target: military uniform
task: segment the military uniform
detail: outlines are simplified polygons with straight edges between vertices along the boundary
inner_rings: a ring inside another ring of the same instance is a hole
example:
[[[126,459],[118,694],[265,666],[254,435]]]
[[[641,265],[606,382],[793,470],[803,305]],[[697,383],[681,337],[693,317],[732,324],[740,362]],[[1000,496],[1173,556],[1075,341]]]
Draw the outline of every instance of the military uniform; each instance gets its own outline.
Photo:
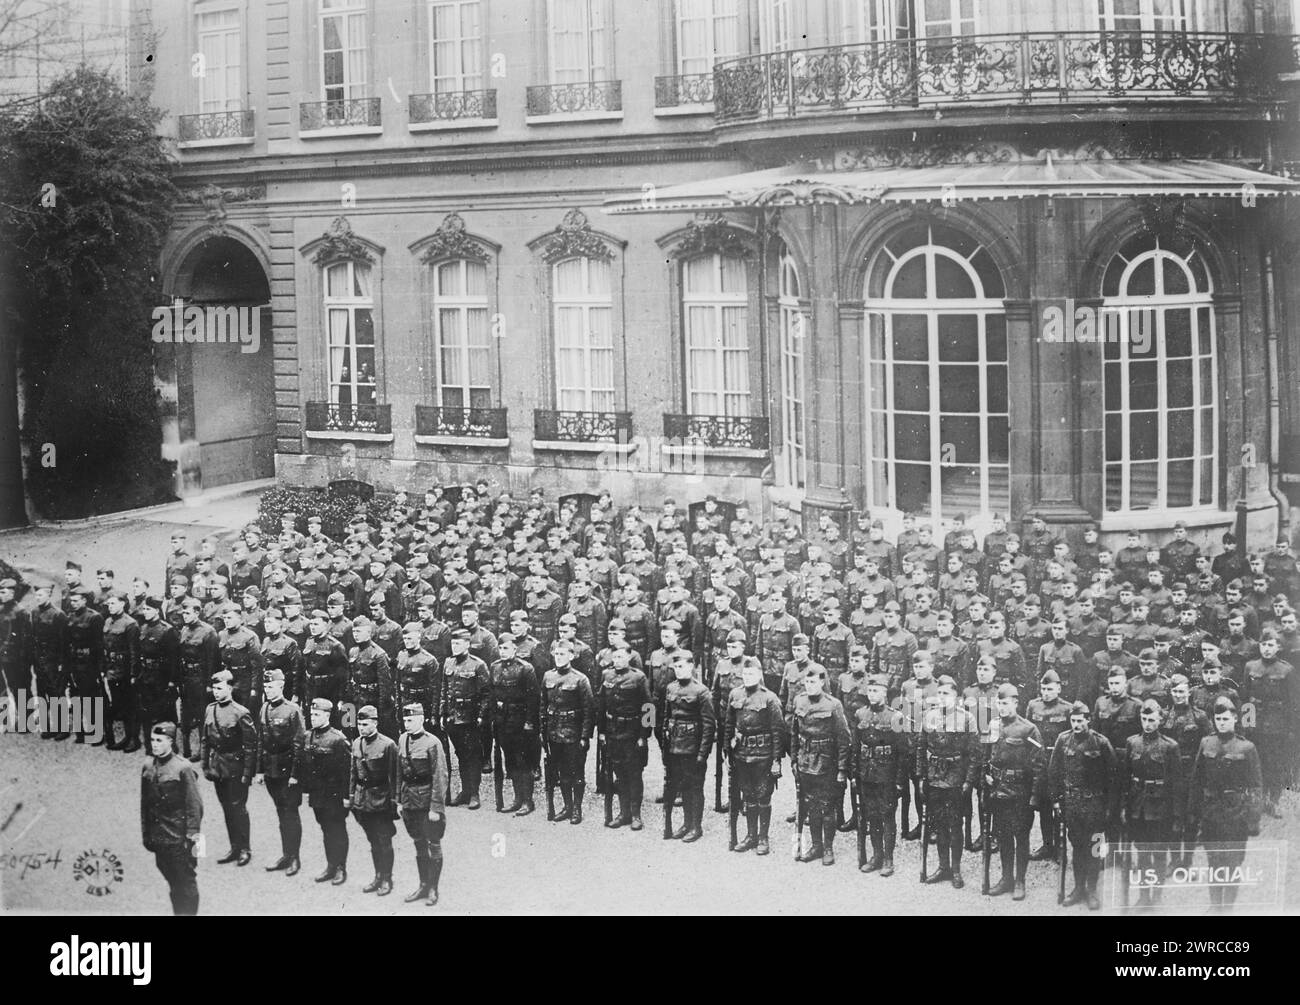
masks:
[[[1039,731],[1045,756],[1049,756],[1059,736],[1070,729],[1071,705],[1059,699],[1049,702],[1041,698],[1034,698],[1026,705],[1025,716]],[[1040,832],[1043,844],[1038,858],[1050,858],[1059,850],[1055,848],[1056,834],[1051,803],[1043,789],[1038,794],[1038,807],[1040,823]]]
[[[929,831],[937,835],[939,871],[926,879],[932,882],[951,876],[954,886],[960,889],[963,884],[960,872],[963,846],[963,797],[974,786],[977,775],[979,746],[975,722],[968,712],[958,706],[950,710],[939,708],[927,712],[922,721],[922,729],[916,734],[914,771],[921,782]]]
[[[350,767],[350,749],[348,741],[342,732],[328,725],[320,728],[312,728],[307,734],[302,745],[296,771],[317,821],[321,825],[327,870],[319,879],[340,882],[346,879],[346,868],[349,846],[344,800],[349,797]],[[317,698],[312,704],[322,707],[326,701]]]
[[[303,649],[303,682],[302,701],[308,704],[314,699],[321,698],[328,700],[336,707],[343,699],[349,682],[349,665],[347,652],[337,638],[327,632],[318,637],[309,637]]]
[[[178,916],[195,915],[199,906],[194,844],[202,831],[203,805],[196,772],[188,762],[173,752],[162,756],[149,758],[141,770],[141,825],[144,848],[153,853],[157,867],[168,883],[173,913]]]
[[[200,620],[180,628],[178,640],[179,668],[183,742],[182,749],[186,757],[191,755],[191,731],[200,727],[210,694],[209,686],[212,675],[219,669],[217,633],[210,625]]]
[[[285,695],[289,700],[302,701],[304,689],[302,652],[298,644],[287,632],[282,631],[275,636],[268,635],[262,639],[261,649],[264,672],[278,669],[283,675],[285,687]]]
[[[1071,729],[1061,733],[1053,744],[1048,771],[1048,785],[1052,801],[1060,805],[1070,846],[1075,892],[1068,900],[1071,904],[1086,897],[1092,910],[1101,907],[1095,892],[1102,862],[1096,855],[1095,836],[1105,832],[1108,820],[1113,812],[1115,753],[1109,741],[1102,734],[1090,729],[1079,735]]]
[[[398,801],[404,825],[414,843],[420,886],[415,893],[406,898],[409,903],[428,896],[431,903],[436,903],[438,884],[443,862],[441,843],[446,827],[444,795],[449,783],[446,759],[438,739],[421,728],[419,732],[404,732],[398,743]]]
[[[635,829],[640,829],[640,813],[643,794],[642,772],[645,765],[645,746],[652,729],[645,712],[651,704],[650,688],[645,675],[629,666],[621,674],[611,669],[605,673],[597,700],[600,740],[604,745],[603,757],[609,758],[610,770],[620,802],[620,812],[615,824],[631,823]]]
[[[888,680],[888,693],[891,698],[897,694],[902,683],[911,673],[912,657],[918,647],[917,639],[909,632],[900,627],[891,632],[883,628],[877,633],[873,642],[873,673],[884,674]]]
[[[377,892],[382,896],[391,892],[394,855],[392,842],[396,831],[394,821],[398,816],[397,789],[397,744],[389,737],[377,731],[369,737],[359,735],[352,741],[349,790],[352,812],[369,841],[375,877],[361,892]],[[378,718],[375,709],[361,711],[358,718]]]
[[[30,638],[31,626],[29,614],[25,609],[19,607],[16,600],[0,603],[0,695],[28,689],[30,682]]]
[[[166,622],[158,618],[146,623],[139,629],[139,651],[134,689],[137,703],[137,723],[141,731],[141,740],[147,744],[153,725],[158,722],[172,722],[176,712],[176,694],[175,685],[178,675],[179,642],[176,631]]]
[[[1126,839],[1137,851],[1137,871],[1153,868],[1161,878],[1168,863],[1167,844],[1182,834],[1186,798],[1185,781],[1178,743],[1157,731],[1149,734],[1144,732],[1128,737],[1117,773]],[[1140,902],[1145,903],[1153,898],[1145,887],[1140,894]]]
[[[490,668],[491,706],[493,728],[502,752],[504,770],[510,777],[514,792],[514,804],[506,812],[531,811],[533,807],[533,770],[537,763],[539,706],[540,702],[538,678],[533,666],[516,652],[514,656],[497,660]]]
[[[823,864],[833,864],[833,843],[837,825],[834,808],[841,802],[839,776],[847,776],[850,750],[850,736],[842,705],[837,699],[824,694],[814,697],[802,693],[794,700],[791,717],[791,754],[794,761],[801,808],[808,818],[813,845],[799,857],[805,862],[821,856]]]
[[[37,695],[48,700],[63,699],[68,690],[69,682],[67,670],[64,664],[65,641],[67,618],[59,608],[50,603],[37,606],[31,616],[31,657]],[[59,733],[61,739],[67,734]]]
[[[1217,733],[1202,740],[1194,765],[1189,785],[1187,838],[1192,841],[1199,831],[1199,839],[1206,847],[1209,864],[1212,868],[1236,869],[1244,862],[1247,839],[1258,834],[1263,796],[1263,778],[1259,754],[1254,744],[1234,733],[1226,734]],[[1236,898],[1236,887],[1210,885],[1211,902],[1217,907],[1230,907]]]
[[[853,720],[855,771],[858,781],[862,829],[870,838],[872,856],[864,871],[882,870],[882,875],[887,876],[893,873],[893,856],[897,834],[896,811],[899,794],[907,779],[906,760],[910,755],[908,735],[905,731],[902,712],[883,705],[877,706],[868,705],[858,708]],[[865,845],[860,837],[859,846],[859,866],[864,867]]]
[[[222,808],[230,844],[229,861],[249,854],[251,850],[247,806],[248,789],[256,769],[258,750],[257,731],[249,711],[231,698],[221,702],[214,701],[207,706],[204,721],[202,760],[205,777],[213,782]]]
[[[244,625],[233,630],[222,630],[218,635],[218,654],[221,667],[232,674],[235,699],[245,704],[253,715],[257,715],[261,702],[261,686],[264,667],[261,650],[261,642],[253,631]]]
[[[467,652],[459,656],[451,655],[443,665],[440,706],[442,726],[450,743],[454,747],[459,765],[461,792],[451,805],[477,805],[482,772],[482,752],[481,725],[487,717],[490,698],[490,678],[487,665]]]
[[[123,749],[138,749],[140,742],[136,723],[137,715],[134,681],[138,672],[139,624],[124,612],[116,617],[106,617],[103,623],[103,637],[102,664],[107,693],[107,699],[104,717],[106,735],[111,739],[107,747],[114,749],[118,746],[112,739],[116,722],[122,722],[124,729]]]
[[[761,617],[757,645],[758,655],[763,668],[765,687],[774,693],[779,691],[785,666],[792,659],[791,640],[799,631],[798,623],[789,613],[774,614],[770,612]]]
[[[397,735],[394,671],[387,653],[372,639],[363,645],[359,644],[352,649],[348,656],[349,680],[345,695],[358,709],[369,704],[378,710],[379,731],[391,739]],[[351,730],[345,730],[350,736]]]
[[[695,840],[700,836],[704,804],[704,781],[709,754],[716,739],[717,723],[714,700],[701,682],[692,679],[685,681],[670,681],[664,691],[659,719],[658,739],[664,754],[665,772],[664,809],[664,837]],[[684,819],[680,830],[672,829],[672,809],[679,794],[682,798]],[[722,680],[719,674],[715,679],[715,686]]]
[[[1016,896],[1023,898],[1023,886],[1029,859],[1029,836],[1033,820],[1033,803],[1042,786],[1046,764],[1046,755],[1038,728],[1025,718],[1016,715],[1008,718],[997,717],[990,726],[991,742],[985,746],[985,784],[991,807],[993,828],[999,845],[1001,878],[990,894],[998,895],[1015,890]]]
[[[1101,732],[1111,744],[1117,755],[1124,750],[1128,739],[1140,732],[1140,706],[1138,702],[1126,694],[1117,698],[1107,693],[1098,698],[1094,706],[1094,713],[1097,731]]]
[[[1181,706],[1174,704],[1165,712],[1160,731],[1178,744],[1180,756],[1185,777],[1190,777],[1192,767],[1202,739],[1213,733],[1213,727],[1206,713],[1190,702]]]
[[[732,690],[727,697],[723,742],[735,779],[735,786],[743,801],[747,823],[747,836],[757,832],[756,845],[759,854],[767,854],[771,811],[771,797],[775,782],[771,766],[779,763],[787,745],[787,730],[780,701],[774,693],[761,685],[751,691],[743,686]]]
[[[300,812],[302,791],[295,773],[300,749],[305,741],[306,729],[301,709],[297,704],[282,697],[278,700],[264,702],[261,711],[258,766],[276,811],[281,842],[283,867],[292,869],[292,874],[298,872],[297,865],[300,854],[302,831]]]
[[[543,681],[542,734],[546,749],[546,783],[548,791],[548,820],[570,819],[577,824],[582,820],[582,801],[585,788],[585,766],[587,749],[595,722],[595,704],[589,680],[573,666],[548,670]],[[564,801],[564,809],[558,816],[554,811],[554,789],[558,784]]]
[[[1296,747],[1297,717],[1300,713],[1300,672],[1296,672],[1291,664],[1280,658],[1266,660],[1261,657],[1246,663],[1242,680],[1242,700],[1254,705],[1256,722],[1247,734],[1256,747],[1263,773],[1266,807],[1272,812],[1284,788],[1292,783]]]

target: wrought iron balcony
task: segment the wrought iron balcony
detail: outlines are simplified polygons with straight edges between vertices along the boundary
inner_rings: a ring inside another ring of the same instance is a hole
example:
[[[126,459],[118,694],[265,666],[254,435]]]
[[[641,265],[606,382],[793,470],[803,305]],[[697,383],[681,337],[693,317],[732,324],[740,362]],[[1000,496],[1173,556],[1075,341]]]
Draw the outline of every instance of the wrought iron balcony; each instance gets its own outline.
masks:
[[[714,68],[716,117],[719,122],[771,119],[832,112],[903,108],[965,102],[1027,103],[1089,101],[1189,99],[1259,102],[1271,100],[1277,91],[1277,74],[1296,70],[1300,58],[1292,39],[1287,36],[1136,31],[1033,33],[865,43],[753,55],[720,63]]]
[[[458,408],[416,404],[416,423],[415,432],[417,436],[452,437],[468,437],[499,440],[507,438],[507,408]]]
[[[691,414],[663,414],[665,439],[673,445],[760,450],[765,451],[770,449],[769,423],[767,418],[762,416],[734,416]]]
[[[714,75],[711,71],[704,73],[685,74],[670,76],[656,76],[655,81],[655,108],[671,108],[686,105],[703,105],[712,104],[714,100]]]
[[[254,136],[254,112],[250,109],[214,112],[179,116],[178,125],[178,137],[180,142],[192,142],[210,140],[229,140],[247,138]]]
[[[308,432],[323,432],[368,433],[387,435],[392,434],[391,404],[358,404],[308,401],[306,405],[306,428]]]
[[[412,124],[462,120],[489,120],[497,118],[496,89],[487,89],[410,95],[408,104],[409,120]]]
[[[621,112],[621,81],[608,81],[566,84],[536,85],[527,87],[526,114],[531,117],[540,116],[616,112]]]
[[[566,441],[578,443],[630,443],[632,435],[631,412],[590,412],[534,409],[534,437],[540,441]]]
[[[380,127],[381,123],[381,98],[358,98],[330,100],[317,102],[303,102],[300,106],[300,131],[311,131],[329,128],[352,127]]]

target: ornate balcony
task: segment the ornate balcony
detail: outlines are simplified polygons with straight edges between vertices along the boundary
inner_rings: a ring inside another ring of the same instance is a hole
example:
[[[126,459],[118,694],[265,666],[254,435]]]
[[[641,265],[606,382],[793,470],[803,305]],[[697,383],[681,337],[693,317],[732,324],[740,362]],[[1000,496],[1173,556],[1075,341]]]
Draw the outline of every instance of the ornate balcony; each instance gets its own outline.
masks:
[[[427,405],[416,405],[415,437],[469,438],[487,441],[499,441],[508,440],[506,408],[457,408]]]
[[[178,140],[182,143],[201,143],[206,141],[227,142],[238,142],[251,139],[254,135],[254,112],[250,109],[204,113],[178,116]]]
[[[547,442],[565,442],[578,444],[601,443],[630,443],[632,435],[631,412],[590,412],[534,409],[534,436],[536,441]]]
[[[487,89],[410,95],[408,104],[409,120],[411,124],[445,123],[450,124],[467,120],[495,120],[497,116],[496,89]]]
[[[655,81],[655,105],[657,110],[696,105],[711,105],[714,100],[714,72],[687,74],[669,76],[656,76]]]
[[[729,450],[745,450],[766,451],[770,449],[769,423],[765,416],[733,416],[690,414],[664,414],[664,439],[676,446],[699,446]]]
[[[306,132],[349,127],[378,128],[382,126],[380,98],[354,98],[300,103],[300,131]]]
[[[306,405],[306,429],[309,435],[313,433],[368,434],[376,436],[392,437],[391,404],[357,404],[308,401]]]
[[[755,55],[720,63],[713,72],[717,121],[738,122],[828,113],[945,106],[951,103],[1052,103],[1187,99],[1268,102],[1277,94],[1277,74],[1295,71],[1299,58],[1291,37],[1269,35],[1133,32],[1056,32],[853,44]]]
[[[527,87],[526,102],[526,115],[530,118],[557,116],[595,116],[600,117],[621,115],[621,81],[609,81],[566,84],[536,85]]]

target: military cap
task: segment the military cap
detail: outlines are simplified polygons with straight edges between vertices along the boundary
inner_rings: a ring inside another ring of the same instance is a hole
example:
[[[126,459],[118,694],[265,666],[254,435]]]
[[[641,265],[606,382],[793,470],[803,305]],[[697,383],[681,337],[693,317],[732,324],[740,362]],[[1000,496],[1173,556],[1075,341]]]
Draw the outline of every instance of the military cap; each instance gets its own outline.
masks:
[[[65,562],[65,570],[75,570],[79,572],[82,571],[82,567],[79,563],[69,560]]]
[[[1156,632],[1154,638],[1156,642],[1172,642],[1177,637],[1177,633],[1167,627],[1161,627]]]
[[[891,600],[886,603],[884,607],[884,612],[901,612],[901,605],[895,600]]]
[[[197,598],[192,597],[188,597],[180,603],[183,610],[192,610],[196,611],[201,610],[202,604]]]
[[[862,557],[866,563],[879,565],[879,561],[878,556],[859,550],[855,550],[855,557]]]
[[[417,621],[409,621],[402,626],[401,632],[403,635],[412,634],[420,634],[423,630],[423,625]]]
[[[257,585],[250,585],[244,589],[243,596],[256,598],[260,599],[262,592]]]
[[[146,595],[139,600],[140,605],[148,607],[152,609],[160,609],[162,605],[161,598],[151,595]]]
[[[671,630],[676,632],[680,632],[682,628],[681,622],[669,619],[660,623],[660,630]]]
[[[917,649],[912,655],[912,662],[929,662],[933,660],[933,653],[927,649]]]
[[[272,667],[264,672],[263,679],[264,683],[283,683],[285,678],[282,671]]]
[[[242,619],[243,611],[238,605],[229,602],[222,605],[219,613],[222,617],[237,616]]]
[[[1141,711],[1145,713],[1153,711],[1162,714],[1163,710],[1159,702],[1153,698],[1146,698],[1141,704]]]
[[[631,645],[624,639],[617,639],[609,641],[609,649],[612,651],[631,651]]]
[[[16,580],[9,578],[0,579],[0,589],[5,589],[16,590],[17,586]]]
[[[1154,662],[1156,659],[1156,654],[1153,648],[1148,647],[1141,650],[1138,655],[1139,661],[1145,662],[1149,661]]]
[[[510,612],[509,616],[509,620],[513,622],[517,621],[525,623],[529,621],[529,615],[526,609],[515,609]]]
[[[1006,540],[1009,542],[1014,540],[1018,545],[1021,541],[1021,538],[1019,534],[1014,532],[1011,532],[1006,535]]]
[[[211,679],[211,683],[228,683],[233,682],[234,676],[229,670],[222,669],[212,674]]]
[[[436,598],[431,594],[424,594],[417,599],[416,604],[417,608],[427,608],[432,610],[436,608],[437,602]]]
[[[868,657],[870,651],[867,647],[856,644],[850,647],[849,652],[850,658],[858,656]]]
[[[884,522],[880,519],[873,519],[870,524],[870,529],[884,529]]]
[[[792,646],[807,646],[811,643],[808,635],[802,633],[798,633],[792,636],[791,643]]]
[[[169,581],[169,585],[174,585],[189,586],[189,579],[185,575],[179,574],[174,574]]]
[[[154,724],[151,730],[151,735],[155,735],[166,736],[175,741],[177,733],[177,725],[171,722],[159,722]]]
[[[326,611],[318,608],[312,611],[309,617],[309,620],[314,620],[318,619],[323,620],[328,620],[328,615]]]
[[[726,638],[727,643],[736,642],[746,642],[746,633],[741,629],[736,628],[729,631]]]
[[[1226,697],[1219,697],[1215,702],[1213,706],[1213,713],[1217,715],[1222,712],[1237,712],[1236,707],[1232,701]]]
[[[826,598],[822,603],[821,607],[823,612],[838,610],[840,605],[838,599],[833,596]]]
[[[1091,719],[1091,711],[1086,703],[1082,701],[1074,701],[1070,707],[1070,716],[1082,715]]]
[[[945,674],[936,679],[936,683],[937,687],[947,687],[955,690],[957,686],[955,680],[950,676]]]
[[[345,599],[343,594],[336,592],[331,594],[327,597],[326,604],[327,607],[334,606],[345,606]]]
[[[265,612],[265,616],[267,619],[274,618],[284,618],[284,611],[278,605],[270,605]]]
[[[557,623],[562,626],[577,626],[577,617],[572,613],[566,612],[565,614],[561,615]]]
[[[1004,683],[999,688],[997,692],[996,697],[1000,699],[1011,698],[1019,698],[1019,690],[1014,684],[1008,683]]]
[[[1049,669],[1044,673],[1040,679],[1040,684],[1060,684],[1061,680],[1059,675],[1055,670]]]
[[[866,679],[866,685],[870,687],[877,687],[888,688],[888,679],[887,675],[879,674],[871,674]]]
[[[403,717],[407,717],[413,715],[418,715],[423,717],[424,713],[423,706],[417,702],[411,702],[403,705]]]
[[[317,697],[312,700],[310,707],[311,711],[322,711],[329,712],[333,710],[333,703],[328,699]]]
[[[1179,686],[1190,685],[1190,681],[1186,675],[1179,673],[1170,676],[1169,683],[1171,688]]]
[[[516,644],[516,638],[511,632],[503,632],[498,636],[497,641],[499,646],[508,643],[512,645]]]
[[[1108,624],[1106,631],[1106,637],[1122,637],[1124,633],[1121,625],[1117,623]]]
[[[614,618],[609,621],[607,625],[607,631],[613,631],[626,632],[626,624],[622,618]]]
[[[464,627],[455,629],[451,632],[450,637],[453,640],[469,640],[471,637],[471,633],[466,629]]]
[[[378,712],[374,705],[365,705],[358,710],[356,717],[358,721],[363,720],[378,720]]]
[[[369,596],[368,601],[371,606],[380,605],[382,606],[386,600],[384,593],[381,591],[376,591]]]
[[[936,616],[938,621],[949,622],[954,620],[951,612],[945,609],[938,611]]]
[[[1041,600],[1037,594],[1028,594],[1023,602],[1023,606],[1037,606],[1041,607]]]

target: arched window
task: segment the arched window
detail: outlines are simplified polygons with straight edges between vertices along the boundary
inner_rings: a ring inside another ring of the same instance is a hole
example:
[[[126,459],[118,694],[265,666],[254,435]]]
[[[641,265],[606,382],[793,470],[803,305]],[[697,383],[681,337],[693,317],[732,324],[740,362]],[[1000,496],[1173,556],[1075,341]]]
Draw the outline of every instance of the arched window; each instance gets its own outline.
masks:
[[[586,257],[563,259],[553,265],[553,301],[556,356],[556,408],[567,411],[608,412],[615,409],[613,314],[610,260]]]
[[[807,320],[801,305],[802,290],[796,266],[783,243],[778,254],[778,302],[780,333],[782,430],[781,469],[784,485],[801,490],[805,484],[806,462],[804,349],[807,330]]]
[[[1218,427],[1216,342],[1210,275],[1202,255],[1190,242],[1174,243],[1146,234],[1131,239],[1109,263],[1102,281],[1103,307],[1098,338],[1104,338],[1106,509],[1114,512],[1213,505],[1218,497]]]
[[[455,259],[441,262],[434,267],[434,325],[437,344],[437,403],[444,408],[492,408],[491,352],[488,300],[488,269],[483,262]]]
[[[1004,285],[993,258],[975,239],[947,226],[921,224],[896,235],[878,253],[869,268],[865,304],[867,313],[866,390],[867,507],[920,512],[939,519],[957,512],[1005,512],[1009,504],[1009,442],[1006,327],[1003,305]]]
[[[364,264],[349,260],[334,263],[325,268],[325,293],[324,304],[327,332],[330,402],[343,405],[373,405],[376,401],[376,357],[373,295],[371,291],[370,268]]]
[[[746,416],[750,414],[747,269],[745,260],[732,255],[711,252],[682,262],[682,289],[687,376],[686,400],[688,413],[697,415]]]

